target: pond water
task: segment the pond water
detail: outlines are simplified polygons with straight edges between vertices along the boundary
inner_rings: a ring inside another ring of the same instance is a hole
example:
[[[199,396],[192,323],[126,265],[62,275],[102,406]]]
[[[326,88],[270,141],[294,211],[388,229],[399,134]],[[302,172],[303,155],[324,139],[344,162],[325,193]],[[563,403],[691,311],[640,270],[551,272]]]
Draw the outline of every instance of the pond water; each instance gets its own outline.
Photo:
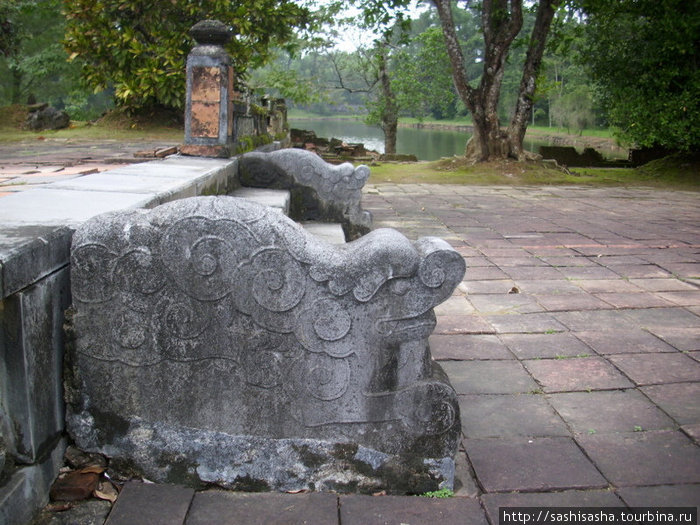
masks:
[[[436,160],[440,158],[463,154],[469,135],[462,131],[408,128],[400,127],[397,133],[397,154],[414,154],[420,160]],[[290,127],[314,131],[318,137],[329,138],[337,138],[348,143],[363,143],[366,148],[380,153],[384,152],[383,134],[379,128],[370,126],[358,121],[348,120],[308,119],[299,119],[289,118]],[[552,145],[546,141],[532,140],[526,137],[525,142],[526,149],[536,152],[541,145]],[[622,158],[627,156],[626,151],[598,150],[605,156],[609,158]]]

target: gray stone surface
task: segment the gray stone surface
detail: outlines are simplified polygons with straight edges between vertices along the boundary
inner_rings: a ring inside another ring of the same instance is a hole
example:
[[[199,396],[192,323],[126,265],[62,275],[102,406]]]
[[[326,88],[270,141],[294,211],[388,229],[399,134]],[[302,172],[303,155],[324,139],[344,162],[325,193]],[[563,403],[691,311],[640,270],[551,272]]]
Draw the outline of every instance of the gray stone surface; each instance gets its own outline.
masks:
[[[346,242],[343,230],[341,225],[336,223],[324,223],[309,221],[301,223],[301,224],[304,229],[316,237],[332,244],[343,244]]]
[[[208,159],[174,156],[164,160],[123,166],[105,173],[93,174],[2,197],[0,209],[0,286],[0,298],[4,298],[68,264],[70,241],[74,227],[96,214],[117,210],[152,206],[180,198],[204,194],[224,194],[236,187],[238,159]]]
[[[63,453],[65,449],[65,440],[60,440],[45,458],[35,464],[18,468],[11,473],[8,479],[3,479],[0,485],[0,524],[18,524],[23,525],[31,520],[37,509],[45,505],[48,501],[49,489],[63,463]]]
[[[397,492],[421,492],[452,484],[460,425],[456,395],[437,363],[431,362],[427,340],[435,325],[433,307],[448,298],[464,274],[464,259],[443,240],[428,237],[411,242],[394,230],[377,230],[348,245],[334,246],[319,242],[295,223],[271,209],[233,197],[202,197],[169,203],[153,210],[105,214],[85,223],[74,235],[71,264],[76,336],[67,385],[69,431],[81,448],[102,452],[152,480],[189,483],[210,482],[229,487],[292,490],[306,488],[362,492],[382,488]]]
[[[38,110],[31,112],[27,118],[26,125],[29,129],[34,131],[62,129],[68,127],[70,123],[70,117],[65,111],[49,106]]]
[[[289,215],[290,199],[290,192],[287,190],[280,190],[264,188],[240,188],[229,194],[232,196],[245,199],[256,203],[274,208],[278,210],[285,215]]]
[[[31,525],[103,525],[112,507],[108,501],[104,500],[94,499],[76,503],[74,503],[69,510],[53,511],[49,508],[41,512]]]
[[[340,497],[340,522],[344,525],[392,525],[438,523],[445,525],[488,525],[485,514],[477,499],[465,498],[434,499],[430,498],[406,498],[394,496],[375,497],[356,495]]]
[[[315,493],[305,494],[263,494],[235,493],[213,490],[197,493],[193,501],[185,525],[263,525],[278,524],[282,525],[305,524],[332,525],[338,522],[338,503],[336,495]]]
[[[175,525],[183,523],[194,495],[194,489],[180,486],[150,484],[132,481],[125,484],[107,520],[104,525],[133,525],[137,524],[160,525]]]
[[[269,153],[253,152],[245,154],[240,158],[239,171],[239,180],[244,186],[289,189],[292,193],[292,203],[291,216],[298,220],[323,220],[327,222],[341,222],[350,239],[369,231],[371,220],[370,213],[362,210],[361,201],[362,190],[369,176],[369,168],[365,166],[354,167],[349,162],[336,166],[327,163],[317,155],[309,151],[297,149],[283,149]]]
[[[46,277],[35,284],[3,300],[0,304],[0,354],[2,361],[0,368],[0,411],[8,415],[0,423],[9,453],[18,463],[29,464],[41,461],[43,455],[54,446],[64,428],[64,415],[62,397],[63,347],[62,326],[63,312],[70,305],[69,270],[65,268]]]

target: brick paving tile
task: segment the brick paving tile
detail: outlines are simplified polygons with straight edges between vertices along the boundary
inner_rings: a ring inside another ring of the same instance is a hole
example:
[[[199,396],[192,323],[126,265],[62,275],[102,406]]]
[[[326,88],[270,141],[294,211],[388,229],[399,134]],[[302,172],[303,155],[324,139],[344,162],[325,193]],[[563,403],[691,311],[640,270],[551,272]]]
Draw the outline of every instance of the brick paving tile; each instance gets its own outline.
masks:
[[[482,493],[477,484],[465,452],[461,446],[455,459],[455,470],[454,493],[454,497],[463,497],[476,498]]]
[[[450,315],[469,314],[475,310],[470,303],[469,303],[464,295],[453,295],[434,309],[436,316],[445,315]]]
[[[482,314],[487,315],[498,314],[523,313],[534,313],[543,311],[542,307],[538,305],[533,297],[523,294],[506,294],[502,295],[486,294],[481,295],[473,294],[468,297],[469,302]]]
[[[605,488],[608,484],[591,462],[585,457],[573,441],[567,437],[547,437],[543,438],[519,438],[473,439],[465,440],[465,447],[478,479],[486,492],[527,491],[547,491],[582,488]]]
[[[626,311],[626,316],[638,324],[653,331],[654,328],[697,328],[700,323],[700,318],[683,308],[652,308],[654,309],[630,310]]]
[[[499,507],[620,507],[624,506],[622,500],[614,493],[608,490],[570,490],[561,492],[545,493],[500,493],[484,494],[481,499],[492,524],[499,524]]]
[[[548,245],[544,244],[540,245],[534,245],[529,243],[522,246],[524,249],[548,262],[552,266],[578,266],[576,259],[580,259],[582,263],[581,265],[585,266],[589,264],[583,262],[588,259],[582,256],[574,250],[562,246]],[[560,258],[562,263],[572,259],[573,264],[558,264]],[[552,261],[548,260],[551,258],[555,260]]]
[[[666,270],[681,278],[700,278],[700,264],[696,263],[672,263],[664,266]]]
[[[451,361],[446,361],[441,364],[448,375],[453,386],[458,394],[506,394],[531,392],[537,390],[538,386],[518,361],[471,361],[467,362]]]
[[[504,271],[494,266],[487,266],[483,267],[467,267],[464,278],[465,281],[474,280],[499,280],[508,279],[509,277]]]
[[[544,333],[566,331],[566,327],[556,320],[552,315],[543,313],[532,313],[530,314],[517,314],[495,315],[484,316],[484,319],[487,320],[497,333]]]
[[[515,358],[506,346],[494,335],[480,335],[462,334],[450,335],[434,334],[429,337],[429,342],[433,359],[440,360],[465,360],[484,359],[482,360],[495,359],[499,360]]]
[[[545,392],[556,392],[579,391],[625,388],[634,386],[603,358],[597,357],[574,358],[534,360],[522,361],[528,370],[542,387]]]
[[[595,294],[595,297],[617,308],[644,308],[667,307],[673,306],[673,303],[665,300],[654,293],[640,292],[638,293],[601,293]]]
[[[641,387],[640,390],[651,399],[651,401],[662,409],[681,425],[700,423],[700,383],[694,382],[692,383],[677,383],[656,385]]]
[[[626,265],[616,266],[613,268],[614,272],[623,277],[631,279],[634,278],[645,278],[643,279],[658,278],[671,277],[671,273],[655,265],[649,264],[645,264],[643,265]]]
[[[520,257],[499,257],[489,256],[489,260],[497,266],[508,271],[510,267],[544,267],[549,266],[547,263],[528,254]]]
[[[661,298],[672,303],[682,306],[700,306],[700,290],[696,290],[690,291],[681,291],[663,292],[656,294]]]
[[[615,279],[619,279],[620,275],[607,268],[600,266],[595,267],[563,267],[558,269],[567,279],[578,280],[594,280]]]
[[[615,293],[638,292],[642,290],[641,288],[629,281],[621,279],[582,279],[574,281],[577,286],[590,293]]]
[[[614,331],[630,329],[634,329],[638,327],[634,320],[629,318],[624,310],[601,310],[599,311],[585,311],[555,312],[551,314],[555,319],[571,330],[576,332],[591,331]]]
[[[469,294],[507,294],[516,284],[513,280],[507,279],[502,280],[472,281],[464,281],[459,285],[464,287],[464,291]]]
[[[573,294],[582,295],[583,293],[581,289],[575,284],[569,281],[558,279],[550,280],[521,280],[516,283],[522,293],[537,295],[541,294],[546,295],[558,295]]]
[[[629,354],[609,356],[610,361],[638,385],[647,385],[691,381],[700,381],[700,363],[681,353],[655,353],[651,354]]]
[[[682,484],[678,485],[667,485],[648,487],[622,487],[616,492],[629,507],[667,507],[674,506],[679,507],[692,506],[696,507],[700,506],[700,485],[692,484]]]
[[[495,333],[495,329],[491,325],[485,318],[478,315],[457,315],[451,314],[449,315],[441,315],[437,320],[437,324],[434,330],[434,334],[482,334]]]
[[[328,493],[290,494],[278,493],[247,493],[212,490],[195,494],[185,525],[255,525],[284,524],[293,525],[306,523],[311,524],[338,524],[338,504],[336,495]],[[151,523],[146,521],[140,523]]]
[[[679,431],[646,431],[629,433],[581,435],[576,438],[586,453],[606,477],[616,486],[663,484],[700,483],[700,449],[686,436]]]
[[[439,499],[415,497],[387,496],[378,497],[357,495],[340,496],[340,507],[339,511],[340,521],[343,525],[393,525],[439,523],[443,525],[463,525],[467,523],[477,525],[487,525],[486,516],[477,499],[465,498],[457,498]]]
[[[676,352],[676,349],[652,334],[642,329],[635,330],[619,330],[612,334],[608,331],[594,331],[576,332],[576,337],[588,345],[599,354],[604,355],[628,353]]]
[[[539,334],[504,334],[500,336],[501,341],[506,344],[516,357],[520,359],[553,358],[559,356],[566,356],[571,357],[579,355],[592,354],[591,350],[584,344],[570,333],[564,332],[559,333]]]
[[[667,278],[663,279],[630,279],[629,282],[635,286],[648,291],[655,292],[691,291],[697,291],[698,288],[686,282],[676,279]]]
[[[464,258],[467,268],[478,267],[491,267],[495,266],[490,260],[483,256],[464,256]],[[457,251],[460,252],[459,248]]]
[[[565,311],[588,310],[595,310],[611,308],[609,304],[598,298],[586,293],[580,293],[576,294],[554,295],[539,295],[536,297],[537,301],[542,307],[548,311]]]
[[[519,267],[513,267],[503,268],[509,277],[517,281],[524,280],[551,280],[562,279],[562,275],[558,269],[545,266],[540,267],[536,266],[521,266]]]
[[[497,247],[483,247],[480,251],[491,260],[494,258],[501,258],[505,259],[510,258],[524,258],[529,260],[531,256],[527,251],[521,248],[507,247],[509,248]]]
[[[599,264],[606,267],[614,267],[620,265],[648,265],[649,263],[641,258],[633,255],[606,255],[596,259]]]
[[[696,424],[690,425],[684,425],[680,427],[683,432],[691,439],[696,443],[700,445],[700,423]]]
[[[105,525],[132,525],[138,523],[147,523],[151,525],[174,525],[183,523],[193,497],[195,493],[193,489],[174,485],[150,484],[130,481],[124,485],[110,513]]]
[[[681,351],[687,351],[700,350],[700,326],[693,328],[665,328],[661,327],[651,328],[650,332],[659,337],[675,348]]]
[[[556,267],[598,267],[599,264],[590,258],[578,255],[571,255],[567,256],[559,255],[549,255],[540,257],[545,262],[551,266]]]
[[[575,433],[582,434],[594,431],[598,433],[623,432],[632,432],[642,430],[648,430],[671,429],[675,428],[675,423],[641,393],[635,390],[626,390],[583,392],[551,394],[547,396],[549,402],[563,419],[567,422]]]
[[[506,437],[521,436],[539,437],[554,436],[569,436],[570,434],[565,424],[549,405],[542,395],[528,394],[518,395],[471,395],[459,396],[459,400],[462,424],[462,433],[468,438]]]

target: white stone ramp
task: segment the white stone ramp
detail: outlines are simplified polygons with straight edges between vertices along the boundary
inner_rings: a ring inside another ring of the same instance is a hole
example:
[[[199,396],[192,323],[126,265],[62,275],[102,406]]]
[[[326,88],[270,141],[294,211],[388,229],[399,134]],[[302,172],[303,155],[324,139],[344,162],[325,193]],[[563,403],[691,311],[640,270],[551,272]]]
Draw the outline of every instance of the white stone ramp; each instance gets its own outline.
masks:
[[[337,223],[325,223],[309,221],[310,222],[300,222],[301,226],[310,233],[323,240],[332,244],[343,244],[346,242],[344,233],[341,225]]]
[[[275,209],[282,212],[285,215],[289,215],[290,207],[290,192],[287,190],[262,188],[242,187],[229,194],[234,197],[243,198]]]
[[[242,198],[264,205],[271,207],[281,212],[286,215],[289,215],[290,209],[290,193],[288,190],[261,188],[244,187],[233,191],[230,195],[235,197]],[[337,223],[326,223],[311,221],[299,222],[308,232],[321,239],[332,244],[343,244],[346,242],[344,233],[341,225]]]

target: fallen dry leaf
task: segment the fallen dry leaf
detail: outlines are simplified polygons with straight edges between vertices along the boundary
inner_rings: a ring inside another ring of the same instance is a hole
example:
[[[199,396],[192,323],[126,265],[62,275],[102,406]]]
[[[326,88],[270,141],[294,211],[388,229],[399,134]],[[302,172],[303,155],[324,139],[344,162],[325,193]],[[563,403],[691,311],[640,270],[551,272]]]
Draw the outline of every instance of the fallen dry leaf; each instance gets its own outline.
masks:
[[[75,471],[66,474],[60,477],[55,481],[50,490],[50,497],[52,501],[77,501],[86,499],[90,497],[97,486],[99,479],[99,474],[92,472],[84,473],[79,471]]]
[[[109,480],[103,480],[99,482],[97,487],[93,493],[94,497],[114,503],[117,499],[119,494],[116,488]]]

